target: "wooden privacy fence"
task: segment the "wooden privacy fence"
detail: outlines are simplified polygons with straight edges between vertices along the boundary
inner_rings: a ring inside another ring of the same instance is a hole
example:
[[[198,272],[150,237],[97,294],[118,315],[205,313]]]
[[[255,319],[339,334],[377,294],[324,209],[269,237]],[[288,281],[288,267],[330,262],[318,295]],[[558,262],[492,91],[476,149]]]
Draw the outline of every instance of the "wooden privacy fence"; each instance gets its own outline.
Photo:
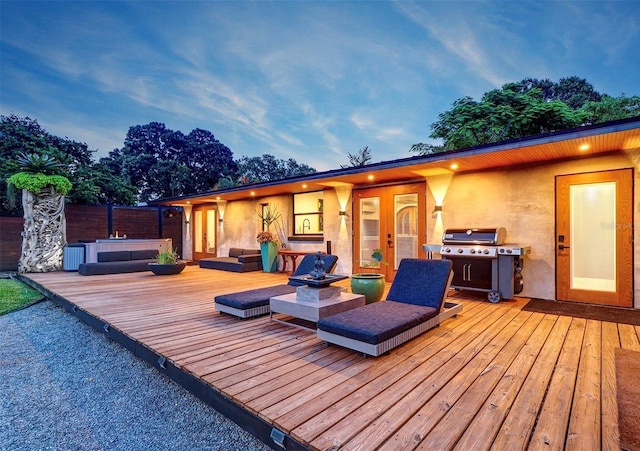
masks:
[[[89,242],[98,239],[105,239],[117,232],[119,236],[127,235],[130,239],[148,239],[171,238],[180,255],[182,251],[182,235],[183,213],[181,209],[173,207],[138,207],[107,205],[100,205],[96,206],[67,204],[65,208],[67,239],[68,243]],[[23,225],[24,221],[22,217],[8,217],[0,216],[0,271],[16,271],[21,250]]]

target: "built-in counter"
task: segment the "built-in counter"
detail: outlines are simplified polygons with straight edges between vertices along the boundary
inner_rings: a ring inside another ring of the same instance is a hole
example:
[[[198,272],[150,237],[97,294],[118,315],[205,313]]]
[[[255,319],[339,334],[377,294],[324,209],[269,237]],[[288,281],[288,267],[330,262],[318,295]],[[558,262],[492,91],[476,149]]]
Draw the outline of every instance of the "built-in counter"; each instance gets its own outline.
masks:
[[[85,262],[90,263],[97,262],[97,254],[98,252],[153,249],[162,252],[172,247],[172,239],[132,239],[115,238],[111,239],[96,240],[95,242],[85,243]]]

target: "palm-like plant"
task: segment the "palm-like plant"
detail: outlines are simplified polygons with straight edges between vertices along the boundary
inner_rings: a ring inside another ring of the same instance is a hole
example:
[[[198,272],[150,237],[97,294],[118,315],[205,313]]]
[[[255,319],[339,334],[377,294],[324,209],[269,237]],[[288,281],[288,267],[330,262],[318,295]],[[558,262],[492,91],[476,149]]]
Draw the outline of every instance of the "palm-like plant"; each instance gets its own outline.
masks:
[[[49,174],[62,167],[63,165],[56,160],[55,158],[48,155],[43,155],[35,153],[23,153],[18,154],[16,161],[23,172]]]

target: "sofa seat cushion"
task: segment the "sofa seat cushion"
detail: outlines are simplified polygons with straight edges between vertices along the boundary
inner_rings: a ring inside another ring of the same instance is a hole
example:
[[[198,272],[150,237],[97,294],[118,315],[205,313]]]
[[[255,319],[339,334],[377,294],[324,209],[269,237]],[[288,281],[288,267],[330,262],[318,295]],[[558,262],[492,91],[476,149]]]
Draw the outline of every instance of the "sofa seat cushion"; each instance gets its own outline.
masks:
[[[274,296],[278,296],[295,293],[297,288],[289,285],[277,285],[264,288],[257,289],[217,296],[214,299],[216,303],[221,304],[238,309],[244,310],[266,305],[269,305],[270,298]]]
[[[109,262],[91,263],[83,263],[79,265],[78,274],[87,276],[124,273],[141,272],[149,270],[148,264],[157,261],[154,259],[146,259],[142,260],[114,261]]]
[[[318,329],[370,344],[377,344],[387,340],[418,325],[434,317],[439,313],[434,308],[391,301],[383,301],[366,305],[362,307],[334,315],[320,320],[317,324]]]
[[[213,258],[200,259],[199,266],[202,268],[213,269],[236,272],[256,271],[262,269],[261,260],[250,262],[240,262],[238,258],[228,257],[217,257]]]

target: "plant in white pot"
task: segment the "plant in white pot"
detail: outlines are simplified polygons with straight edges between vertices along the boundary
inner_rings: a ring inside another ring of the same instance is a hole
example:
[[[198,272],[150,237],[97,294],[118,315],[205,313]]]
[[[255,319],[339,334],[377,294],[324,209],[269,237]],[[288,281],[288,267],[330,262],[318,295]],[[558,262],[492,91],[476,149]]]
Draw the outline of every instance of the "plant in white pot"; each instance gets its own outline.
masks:
[[[267,205],[262,208],[262,211],[257,213],[261,220],[263,225],[266,229],[259,233],[256,238],[260,246],[263,270],[265,272],[275,272],[277,268],[277,260],[279,241],[276,234],[275,234],[270,231],[270,227],[281,218],[281,216],[276,207],[272,207],[271,205]]]
[[[365,263],[361,266],[370,272],[354,273],[351,277],[351,292],[364,295],[366,300],[366,304],[380,301],[384,293],[385,285],[385,280],[384,275],[379,273],[380,266],[387,263],[383,261],[382,249],[373,249],[371,256],[371,261],[363,262]]]

